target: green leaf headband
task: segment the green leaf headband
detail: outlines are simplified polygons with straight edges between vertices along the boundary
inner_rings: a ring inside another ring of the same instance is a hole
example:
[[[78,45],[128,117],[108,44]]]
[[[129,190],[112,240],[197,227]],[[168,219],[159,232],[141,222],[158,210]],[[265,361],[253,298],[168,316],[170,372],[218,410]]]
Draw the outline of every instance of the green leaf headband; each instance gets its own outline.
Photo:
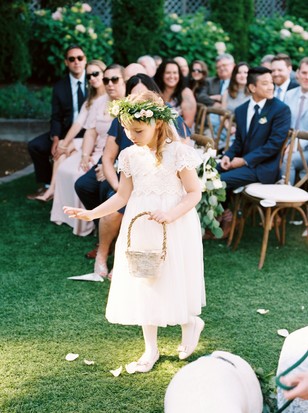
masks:
[[[126,123],[130,123],[135,120],[144,122],[148,123],[152,123],[158,119],[168,123],[168,122],[173,121],[178,117],[178,113],[173,109],[165,105],[161,99],[162,105],[158,104],[150,100],[145,101],[136,103],[130,101],[128,97],[125,98],[117,100],[110,102],[109,107],[109,111],[110,115],[114,117],[118,117],[122,122]]]

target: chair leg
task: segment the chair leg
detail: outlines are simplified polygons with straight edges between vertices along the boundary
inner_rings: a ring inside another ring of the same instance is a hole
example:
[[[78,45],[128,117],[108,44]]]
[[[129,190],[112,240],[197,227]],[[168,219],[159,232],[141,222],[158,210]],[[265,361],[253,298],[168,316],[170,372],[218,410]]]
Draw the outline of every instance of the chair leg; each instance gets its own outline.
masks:
[[[245,221],[244,214],[239,218],[238,225],[238,232],[237,237],[235,241],[234,245],[232,249],[235,250],[236,250],[241,240],[244,230],[245,225]]]
[[[230,247],[232,243],[234,235],[235,230],[237,223],[238,214],[240,210],[240,195],[236,196],[235,197],[235,203],[232,220],[231,225],[230,233],[228,239],[227,246]]]
[[[266,253],[268,241],[270,229],[271,229],[271,208],[266,208],[265,218],[264,229],[262,244],[261,249],[261,254],[258,267],[261,270],[264,264]]]

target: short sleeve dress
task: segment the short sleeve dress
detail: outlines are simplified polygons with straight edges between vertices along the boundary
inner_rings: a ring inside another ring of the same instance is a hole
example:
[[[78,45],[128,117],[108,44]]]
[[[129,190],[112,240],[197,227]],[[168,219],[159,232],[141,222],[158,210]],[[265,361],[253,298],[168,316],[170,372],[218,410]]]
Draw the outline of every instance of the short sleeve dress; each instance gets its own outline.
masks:
[[[174,141],[164,146],[162,164],[157,165],[155,155],[148,147],[141,147],[134,145],[123,150],[119,157],[119,170],[123,172],[126,177],[132,177],[133,185],[133,191],[127,204],[116,246],[113,274],[106,311],[106,317],[109,322],[127,325],[151,325],[162,326],[184,324],[188,322],[190,316],[201,314],[201,309],[205,304],[205,293],[203,263],[203,250],[200,221],[195,207],[174,222],[167,225],[167,253],[166,258],[161,267],[160,276],[154,280],[134,277],[129,274],[128,265],[125,253],[127,246],[127,231],[132,218],[141,212],[159,209],[166,211],[178,204],[185,193],[182,183],[178,176],[178,172],[185,168],[192,169],[197,167],[202,162],[194,149],[178,141]],[[152,221],[145,215],[135,221],[132,228],[131,237],[131,247],[138,250],[155,249],[160,249],[162,245],[162,227],[159,223]]]

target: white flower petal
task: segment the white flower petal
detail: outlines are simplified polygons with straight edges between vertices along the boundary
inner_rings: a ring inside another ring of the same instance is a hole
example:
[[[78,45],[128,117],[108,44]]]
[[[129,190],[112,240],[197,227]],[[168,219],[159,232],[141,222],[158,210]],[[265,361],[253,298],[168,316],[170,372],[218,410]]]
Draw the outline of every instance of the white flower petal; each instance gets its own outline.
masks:
[[[283,337],[287,337],[289,334],[288,330],[286,329],[278,329],[277,332],[277,334]]]
[[[93,365],[96,363],[94,361],[90,360],[84,359],[84,363],[87,365]]]
[[[302,310],[306,309],[305,308],[302,304],[301,309]]]
[[[121,373],[123,369],[121,365],[118,369],[114,370],[110,370],[110,372],[114,377],[118,377]]]
[[[137,362],[132,362],[130,363],[126,365],[125,364],[125,368],[127,372],[127,373],[132,374],[134,374],[136,372]]]
[[[68,353],[65,358],[66,361],[72,361],[76,360],[79,356],[79,354],[72,353]]]
[[[270,310],[262,309],[258,309],[257,312],[258,313],[263,315],[268,313],[269,311]]]

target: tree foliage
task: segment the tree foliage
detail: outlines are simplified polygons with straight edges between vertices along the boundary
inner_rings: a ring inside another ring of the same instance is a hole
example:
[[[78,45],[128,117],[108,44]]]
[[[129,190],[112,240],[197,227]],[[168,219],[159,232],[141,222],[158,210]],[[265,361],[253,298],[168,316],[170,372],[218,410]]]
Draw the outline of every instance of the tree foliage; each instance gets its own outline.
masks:
[[[112,25],[114,41],[114,60],[124,65],[136,61],[139,56],[146,54],[159,54],[159,44],[161,36],[164,11],[164,0],[158,0],[149,3],[149,0],[112,0]]]
[[[234,56],[237,61],[242,60],[246,60],[248,56],[249,46],[249,40],[248,36],[249,26],[252,22],[254,14],[254,5],[253,0],[239,0],[235,1],[231,0],[210,0],[209,5],[210,3],[211,12],[210,16],[211,20],[220,23],[224,29],[229,33],[231,41],[235,46]]]
[[[5,2],[1,5],[0,20],[0,42],[1,46],[0,61],[0,81],[11,81],[20,80],[22,81],[29,77],[31,73],[31,59],[29,51],[29,18],[26,5],[21,0],[13,3],[9,2]]]
[[[303,18],[304,20],[308,20],[308,10],[307,3],[305,7],[305,2],[302,1],[304,0],[287,0],[287,8],[288,14],[289,14],[298,18]]]

